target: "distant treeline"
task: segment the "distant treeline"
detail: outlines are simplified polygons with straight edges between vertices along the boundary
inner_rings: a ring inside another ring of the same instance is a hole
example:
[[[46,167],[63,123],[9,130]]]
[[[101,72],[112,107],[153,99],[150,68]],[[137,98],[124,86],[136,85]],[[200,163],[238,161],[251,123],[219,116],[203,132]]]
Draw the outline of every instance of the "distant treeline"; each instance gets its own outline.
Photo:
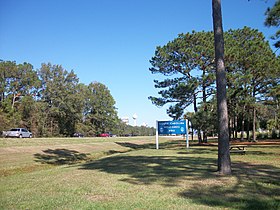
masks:
[[[88,85],[80,83],[79,79],[73,70],[69,71],[65,70],[61,65],[42,64],[40,69],[35,70],[30,63],[17,64],[15,61],[0,61],[0,131],[7,130],[14,127],[23,127],[29,129],[35,137],[71,136],[78,131],[86,136],[96,136],[101,133],[110,132],[117,135],[155,135],[155,129],[147,127],[134,127],[123,123],[117,116],[117,109],[115,106],[115,101],[109,90],[105,85],[98,82],[93,82]]]

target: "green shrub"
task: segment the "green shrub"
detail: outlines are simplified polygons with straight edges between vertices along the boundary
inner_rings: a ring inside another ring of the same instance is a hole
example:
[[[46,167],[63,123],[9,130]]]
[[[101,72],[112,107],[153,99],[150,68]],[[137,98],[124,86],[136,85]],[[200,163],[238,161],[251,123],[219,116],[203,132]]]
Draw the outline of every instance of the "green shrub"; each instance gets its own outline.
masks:
[[[280,138],[279,131],[280,130],[273,129],[271,134],[271,138],[274,139]]]
[[[262,133],[257,133],[257,139],[267,139],[269,137],[269,133],[267,132],[260,132]]]

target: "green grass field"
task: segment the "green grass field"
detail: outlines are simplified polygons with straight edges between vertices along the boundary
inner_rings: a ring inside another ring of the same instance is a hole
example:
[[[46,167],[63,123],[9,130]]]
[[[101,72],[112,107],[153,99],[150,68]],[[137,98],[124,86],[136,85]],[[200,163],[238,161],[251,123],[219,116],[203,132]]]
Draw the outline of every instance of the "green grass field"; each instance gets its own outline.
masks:
[[[189,149],[186,149],[184,140],[176,139],[160,138],[160,149],[155,151],[155,137],[135,137],[131,138],[60,138],[38,139],[0,139],[0,209],[280,209],[280,145],[249,145],[246,155],[231,154],[233,172],[232,176],[223,177],[216,174],[217,146],[195,146],[191,144]]]

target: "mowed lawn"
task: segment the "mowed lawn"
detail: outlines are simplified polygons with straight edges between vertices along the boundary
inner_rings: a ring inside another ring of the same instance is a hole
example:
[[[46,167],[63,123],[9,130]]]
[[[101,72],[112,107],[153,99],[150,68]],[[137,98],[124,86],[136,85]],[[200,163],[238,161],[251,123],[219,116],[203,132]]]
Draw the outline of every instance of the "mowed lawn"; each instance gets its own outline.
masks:
[[[280,209],[280,145],[249,145],[245,155],[235,154],[231,155],[233,172],[232,176],[221,177],[216,173],[217,151],[217,146],[196,146],[191,143],[190,148],[186,149],[184,139],[160,138],[160,149],[155,151],[155,137],[130,137],[128,138],[73,138],[19,139],[0,139],[0,209]]]

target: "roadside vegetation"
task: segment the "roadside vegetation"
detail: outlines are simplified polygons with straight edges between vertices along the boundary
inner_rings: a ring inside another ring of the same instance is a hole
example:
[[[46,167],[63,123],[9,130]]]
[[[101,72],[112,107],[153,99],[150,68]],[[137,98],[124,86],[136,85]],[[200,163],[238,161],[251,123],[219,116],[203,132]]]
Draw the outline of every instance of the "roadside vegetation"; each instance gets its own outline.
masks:
[[[231,156],[232,162],[232,176],[221,176],[216,173],[217,146],[197,146],[197,142],[191,143],[190,149],[186,149],[185,142],[182,138],[172,138],[160,137],[160,150],[155,150],[155,137],[127,137],[125,138],[90,138],[0,139],[0,209],[7,209],[214,209],[279,209],[280,197],[279,189],[280,177],[280,147],[279,143],[264,145],[249,145],[245,155],[235,154]],[[213,145],[217,145],[215,140],[211,140]]]
[[[257,137],[257,131],[263,131],[271,135],[275,135],[280,139],[279,130],[280,109],[279,111],[280,91],[279,79],[280,77],[280,61],[277,55],[266,40],[262,32],[248,27],[239,29],[229,30],[224,33],[225,45],[225,55],[224,55],[227,80],[227,100],[229,117],[229,132],[232,139],[236,139],[238,131],[242,140],[251,140],[256,141]],[[175,119],[186,118],[191,122],[190,128],[197,132],[200,142],[207,142],[207,137],[217,133],[217,101],[215,97],[217,93],[216,81],[216,74],[214,48],[213,44],[214,40],[213,32],[193,32],[184,34],[179,34],[178,37],[164,45],[156,48],[155,54],[150,61],[152,66],[150,70],[152,74],[159,74],[164,76],[164,80],[154,80],[155,84],[155,88],[159,89],[159,97],[151,96],[150,99],[155,105],[160,107],[167,104],[171,104],[167,112],[169,116]],[[193,106],[193,111],[186,112],[186,107]]]
[[[34,137],[66,137],[73,136],[74,133],[81,133],[85,136],[90,137],[97,136],[102,133],[109,132],[118,136],[131,135],[154,135],[156,129],[144,126],[133,127],[122,122],[117,115],[117,109],[115,106],[115,101],[109,90],[104,84],[97,82],[93,82],[88,85],[79,82],[79,79],[73,70],[68,71],[59,65],[54,65],[50,63],[44,64],[38,69],[34,69],[31,63],[26,63],[18,64],[14,61],[0,61],[0,132],[20,127],[26,128],[32,132]]]

